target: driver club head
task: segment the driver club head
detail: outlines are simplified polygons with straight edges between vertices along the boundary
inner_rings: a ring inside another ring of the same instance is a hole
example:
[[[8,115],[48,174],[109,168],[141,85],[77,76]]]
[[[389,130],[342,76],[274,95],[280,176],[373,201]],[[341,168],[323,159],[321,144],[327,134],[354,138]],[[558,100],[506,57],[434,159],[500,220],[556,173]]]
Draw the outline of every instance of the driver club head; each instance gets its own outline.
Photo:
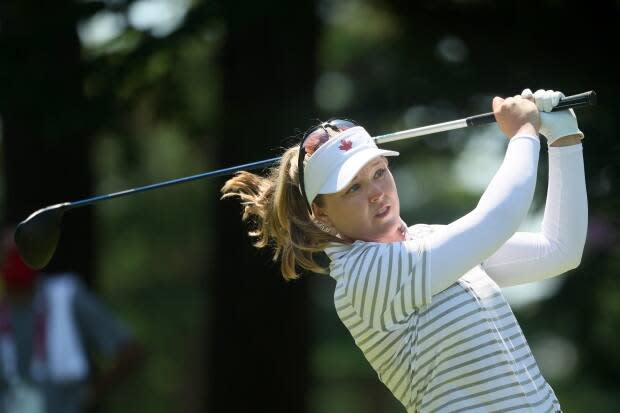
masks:
[[[35,269],[41,269],[49,263],[56,249],[60,236],[60,227],[63,213],[69,208],[71,204],[67,202],[46,207],[37,211],[32,214],[25,220],[18,224],[16,228],[14,237],[17,248],[22,258],[26,264]]]

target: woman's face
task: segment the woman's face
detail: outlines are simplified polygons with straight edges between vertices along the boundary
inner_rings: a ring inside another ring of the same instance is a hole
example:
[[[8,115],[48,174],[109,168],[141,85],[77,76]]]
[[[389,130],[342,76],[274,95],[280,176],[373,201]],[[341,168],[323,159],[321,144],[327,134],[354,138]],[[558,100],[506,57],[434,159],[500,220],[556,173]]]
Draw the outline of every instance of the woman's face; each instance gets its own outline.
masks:
[[[377,157],[367,163],[344,189],[336,193],[322,195],[324,205],[320,207],[314,202],[313,207],[316,217],[336,230],[344,240],[351,241],[360,240],[378,242],[390,242],[402,240],[401,230],[403,223],[400,217],[400,204],[394,180],[385,157]]]

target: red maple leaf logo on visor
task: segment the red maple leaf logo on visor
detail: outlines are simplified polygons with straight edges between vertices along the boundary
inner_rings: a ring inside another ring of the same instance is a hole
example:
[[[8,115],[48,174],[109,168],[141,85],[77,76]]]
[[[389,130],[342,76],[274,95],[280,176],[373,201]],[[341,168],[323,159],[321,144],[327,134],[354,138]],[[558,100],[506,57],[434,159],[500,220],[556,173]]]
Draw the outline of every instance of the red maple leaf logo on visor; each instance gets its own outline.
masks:
[[[346,152],[347,151],[351,149],[353,145],[351,140],[343,139],[340,144],[339,149]]]

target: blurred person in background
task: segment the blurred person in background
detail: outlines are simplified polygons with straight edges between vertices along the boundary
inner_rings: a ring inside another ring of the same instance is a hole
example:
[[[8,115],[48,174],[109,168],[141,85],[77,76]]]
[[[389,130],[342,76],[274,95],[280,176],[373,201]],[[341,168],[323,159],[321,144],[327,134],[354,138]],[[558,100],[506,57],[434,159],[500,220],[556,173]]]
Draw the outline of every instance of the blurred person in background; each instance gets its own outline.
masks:
[[[13,240],[14,227],[7,227],[3,233],[0,275],[4,289],[0,302],[0,413],[78,413],[97,406],[109,390],[139,366],[144,354],[141,347],[125,325],[117,318],[89,291],[76,274],[70,273],[47,274],[38,272],[28,267],[21,259]],[[103,360],[95,373],[92,359]]]

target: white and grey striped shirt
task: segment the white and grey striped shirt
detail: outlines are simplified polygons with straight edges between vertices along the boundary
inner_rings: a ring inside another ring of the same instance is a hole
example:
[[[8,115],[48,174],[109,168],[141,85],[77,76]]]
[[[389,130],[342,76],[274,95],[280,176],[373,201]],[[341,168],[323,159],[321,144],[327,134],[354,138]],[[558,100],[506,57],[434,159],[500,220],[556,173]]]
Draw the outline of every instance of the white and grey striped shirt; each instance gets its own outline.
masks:
[[[518,323],[497,285],[479,265],[467,272],[448,288],[431,296],[428,254],[424,246],[424,235],[433,230],[435,226],[415,225],[408,229],[408,239],[402,242],[384,243],[357,241],[351,245],[333,244],[325,250],[331,260],[330,274],[337,282],[334,296],[337,313],[380,378],[409,412],[560,412],[560,405],[553,391],[542,376]]]

